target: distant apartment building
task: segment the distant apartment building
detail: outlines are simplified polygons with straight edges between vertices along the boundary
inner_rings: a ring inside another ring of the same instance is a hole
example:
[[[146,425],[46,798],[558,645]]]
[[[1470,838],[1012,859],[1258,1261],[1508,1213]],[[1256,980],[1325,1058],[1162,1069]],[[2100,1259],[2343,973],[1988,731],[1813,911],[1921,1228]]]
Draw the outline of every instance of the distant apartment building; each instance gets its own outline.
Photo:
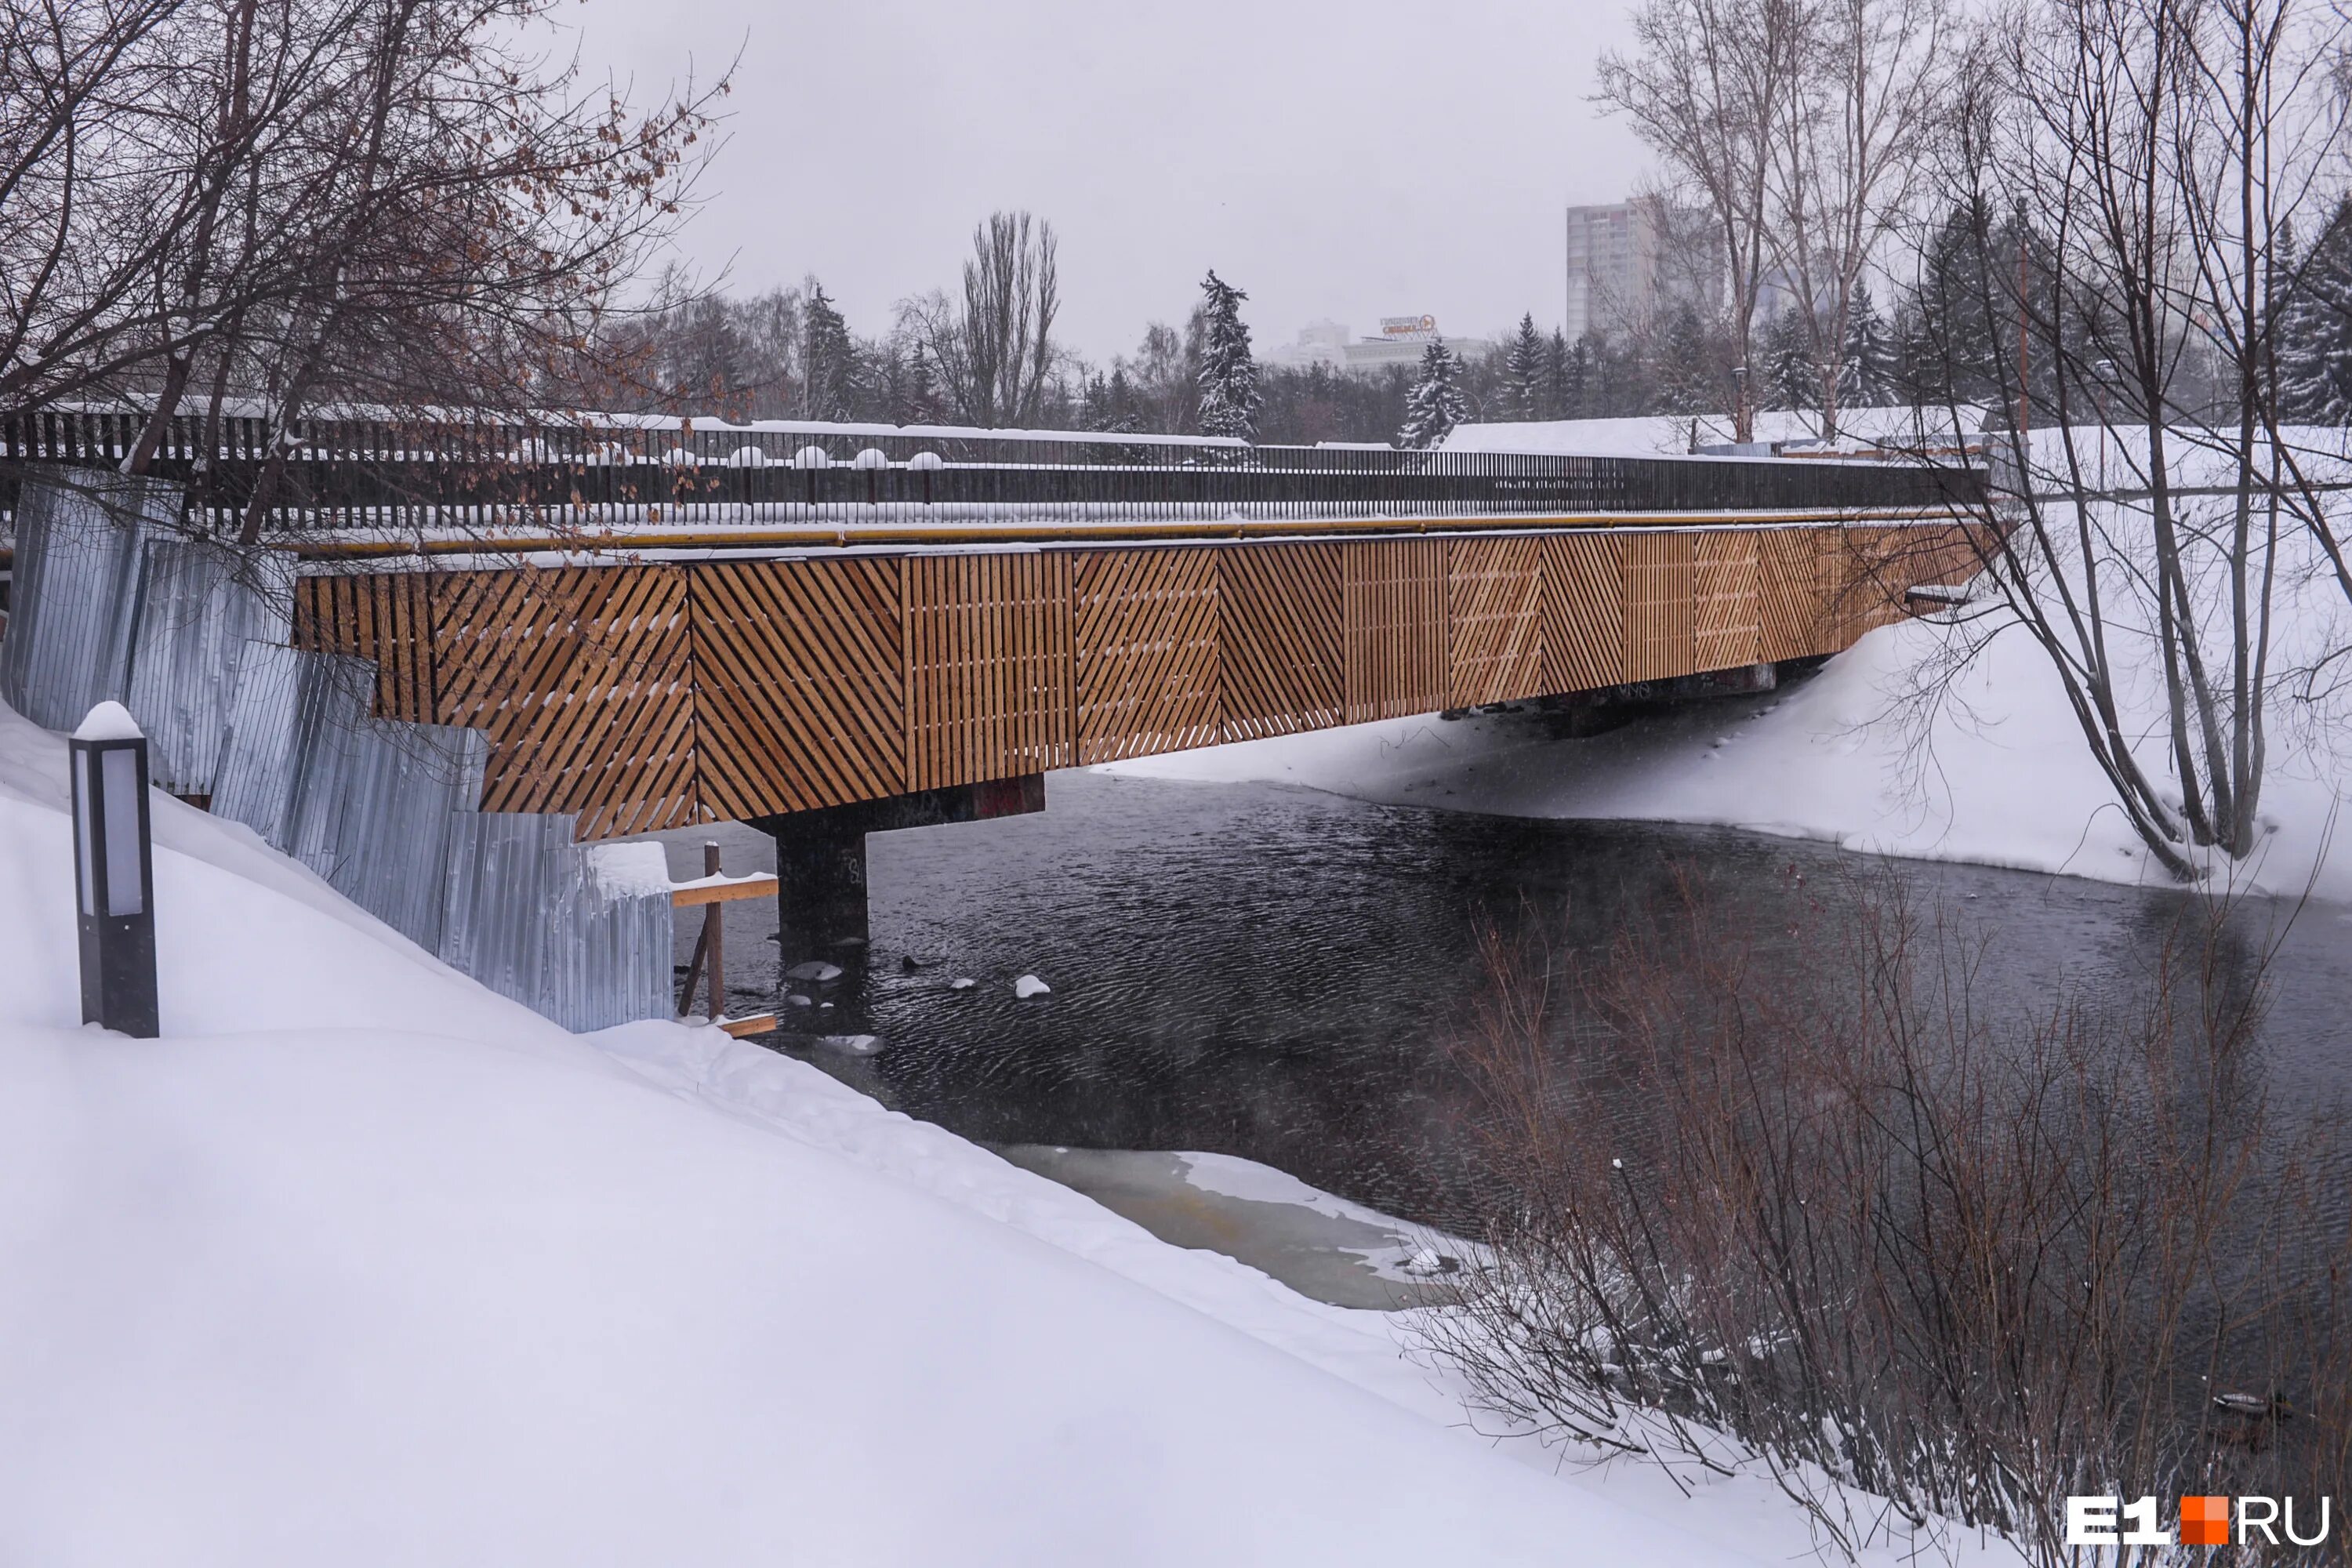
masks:
[[[1638,327],[1664,304],[1684,300],[1710,306],[1721,294],[1720,273],[1705,233],[1703,214],[1671,205],[1660,197],[1645,196],[1613,205],[1574,206],[1566,209],[1566,283],[1564,329],[1571,340],[1590,331],[1608,334]]]
[[[1298,367],[1319,363],[1338,371],[1370,374],[1393,364],[1417,364],[1428,343],[1442,337],[1433,315],[1383,318],[1380,335],[1354,338],[1349,327],[1329,320],[1316,321],[1301,330],[1295,343],[1267,349],[1260,357],[1268,364]],[[1444,339],[1465,362],[1480,362],[1496,351],[1496,345],[1486,338]]]

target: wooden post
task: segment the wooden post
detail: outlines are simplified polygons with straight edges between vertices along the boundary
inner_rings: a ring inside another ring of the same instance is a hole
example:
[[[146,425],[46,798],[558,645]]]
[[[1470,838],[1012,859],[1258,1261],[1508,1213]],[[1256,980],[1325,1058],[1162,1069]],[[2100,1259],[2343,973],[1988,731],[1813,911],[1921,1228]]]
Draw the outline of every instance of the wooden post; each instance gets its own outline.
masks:
[[[724,1017],[726,995],[723,974],[723,904],[713,903],[706,907],[704,943],[708,959],[709,1007],[708,1016],[714,1023]],[[704,845],[704,868],[706,877],[721,874],[721,852],[718,842],[710,841]]]

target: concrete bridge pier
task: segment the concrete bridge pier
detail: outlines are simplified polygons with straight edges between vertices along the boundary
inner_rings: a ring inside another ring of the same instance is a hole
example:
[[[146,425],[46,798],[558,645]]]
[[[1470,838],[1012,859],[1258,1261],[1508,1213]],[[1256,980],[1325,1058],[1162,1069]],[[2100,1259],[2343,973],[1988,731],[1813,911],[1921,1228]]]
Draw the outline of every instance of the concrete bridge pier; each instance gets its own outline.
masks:
[[[1045,806],[1045,775],[1035,773],[923,791],[877,800],[750,819],[749,825],[774,838],[777,851],[780,970],[813,961],[831,962],[854,975],[866,969],[869,936],[866,840],[867,834],[1041,812]]]

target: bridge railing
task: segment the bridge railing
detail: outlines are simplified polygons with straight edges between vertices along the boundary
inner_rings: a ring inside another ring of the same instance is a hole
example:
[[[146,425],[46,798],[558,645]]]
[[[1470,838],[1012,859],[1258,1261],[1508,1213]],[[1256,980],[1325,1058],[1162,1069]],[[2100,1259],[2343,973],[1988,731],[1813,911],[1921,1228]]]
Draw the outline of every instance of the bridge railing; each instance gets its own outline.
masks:
[[[1818,514],[1980,504],[1985,480],[1975,468],[1902,462],[1698,457],[1646,458],[1402,451],[1384,448],[1275,447],[1185,437],[782,424],[713,427],[679,421],[612,428],[319,419],[302,426],[286,454],[265,525],[270,530],[465,528],[541,520],[699,523],[992,523],[1449,517],[1790,511]],[[263,421],[225,420],[207,441],[201,424],[183,417],[159,449],[154,472],[189,484],[194,505],[224,524],[244,513],[268,454]],[[0,469],[27,461],[116,464],[137,434],[127,415],[44,415],[0,426]]]

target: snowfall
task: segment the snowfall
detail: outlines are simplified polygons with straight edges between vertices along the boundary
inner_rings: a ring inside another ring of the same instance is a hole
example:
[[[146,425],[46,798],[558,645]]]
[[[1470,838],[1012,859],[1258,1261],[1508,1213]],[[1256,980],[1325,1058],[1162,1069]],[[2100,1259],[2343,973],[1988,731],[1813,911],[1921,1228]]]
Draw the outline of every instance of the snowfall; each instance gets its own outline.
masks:
[[[1599,1469],[1524,1436],[1498,1441],[1408,1348],[1407,1315],[1318,1305],[1224,1256],[1168,1245],[1078,1194],[862,1097],[808,1066],[711,1029],[654,1022],[575,1037],[446,968],[239,827],[158,795],[154,878],[164,1037],[142,1042],[79,1025],[64,741],[0,712],[0,1563],[40,1568],[355,1564],[1084,1563],[1782,1563],[1811,1550],[1803,1518],[1757,1474],[1714,1481],[1631,1463]]]
[[[1725,826],[1915,859],[1953,860],[2121,882],[2176,885],[2139,842],[2089,751],[2046,652],[1981,582],[1973,603],[1875,630],[1812,675],[1766,695],[1696,703],[1586,739],[1562,739],[1522,711],[1403,719],[1109,764],[1103,772],[1202,781],[1286,783],[1376,801],[1535,817],[1644,820]],[[2338,825],[2352,793],[2352,687],[2341,665],[2352,643],[2352,608],[2318,548],[2291,530],[2279,551],[2266,759],[2257,850],[2243,862],[2207,857],[2204,886],[2217,890],[2352,901],[2352,820]],[[2151,778],[2168,779],[2166,696],[2148,616],[2110,569],[2107,583],[2120,710],[2136,755]],[[2146,461],[2116,435],[2074,434],[2084,465],[2105,464],[2111,489],[2145,485]],[[2296,458],[2327,485],[2352,487],[2347,432],[2312,432],[2296,447]],[[2145,528],[2144,506],[2094,502],[2095,525],[2122,556]],[[2191,494],[2179,502],[2187,524],[2210,531],[2226,523],[2227,498]],[[2216,479],[2211,453],[2175,450],[2173,481],[2193,487]],[[2063,461],[2058,432],[2037,436],[2034,466],[2053,484]],[[2227,626],[2221,585],[2209,575],[2199,588],[2209,624]],[[2069,537],[2073,512],[2053,501],[2053,531]],[[2334,517],[2340,537],[2352,524],[2340,503]]]
[[[862,1097],[809,1066],[709,1029],[654,1022],[575,1037],[449,971],[238,826],[156,796],[155,899],[164,1037],[141,1042],[79,1026],[64,741],[0,713],[0,1563],[37,1565],[592,1564],[1728,1563],[1802,1560],[1814,1545],[1801,1513],[1753,1470],[1719,1479],[1626,1460],[1602,1468],[1470,1414],[1447,1377],[1411,1353],[1412,1314],[1325,1306],[1219,1253],[1169,1245],[1078,1193]],[[1551,741],[1514,717],[1392,723],[1122,765],[1203,779],[1264,778],[1458,808],[1727,823],[1884,850],[2130,879],[2150,877],[2023,637],[1994,637],[1924,722],[1875,723],[1958,626],[1926,619],[1877,630],[1804,685],[1580,741]],[[2272,840],[2253,879],[2352,897],[2352,860],[2327,842],[2343,773],[2283,741],[2269,796]]]

